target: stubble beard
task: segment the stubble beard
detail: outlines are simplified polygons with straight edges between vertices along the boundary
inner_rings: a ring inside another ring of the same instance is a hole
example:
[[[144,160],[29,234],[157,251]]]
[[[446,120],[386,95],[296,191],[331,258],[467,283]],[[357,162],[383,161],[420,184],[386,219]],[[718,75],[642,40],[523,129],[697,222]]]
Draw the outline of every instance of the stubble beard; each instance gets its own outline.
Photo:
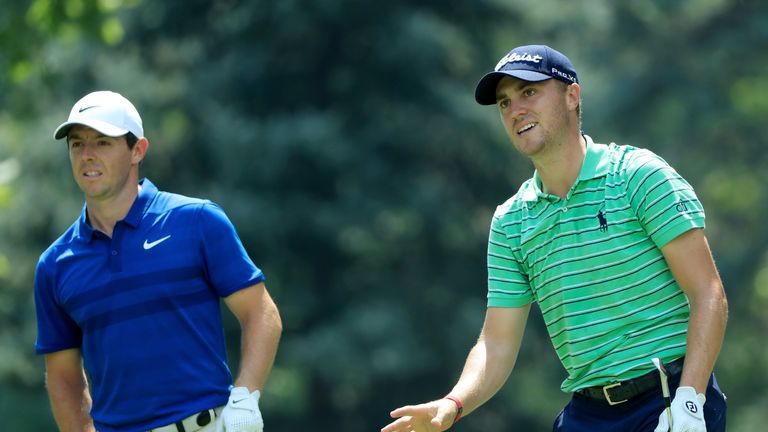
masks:
[[[566,142],[571,125],[571,121],[568,110],[563,105],[557,105],[550,118],[556,121],[550,122],[551,127],[544,127],[541,123],[536,127],[541,129],[535,132],[540,134],[538,141],[533,148],[536,149],[533,153],[526,154],[535,161],[550,157],[554,157],[561,153]]]

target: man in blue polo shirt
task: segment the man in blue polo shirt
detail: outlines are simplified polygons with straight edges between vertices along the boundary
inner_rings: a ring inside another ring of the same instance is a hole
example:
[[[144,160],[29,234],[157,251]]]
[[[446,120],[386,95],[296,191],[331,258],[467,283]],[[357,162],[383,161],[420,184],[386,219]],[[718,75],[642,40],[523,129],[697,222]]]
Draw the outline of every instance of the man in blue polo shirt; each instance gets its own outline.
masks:
[[[259,397],[274,360],[282,326],[279,313],[264,285],[264,274],[249,258],[235,230],[220,207],[209,201],[160,191],[147,179],[139,179],[139,167],[149,147],[139,114],[131,102],[115,92],[101,91],[88,94],[74,105],[67,120],[55,130],[54,139],[66,138],[73,175],[86,200],[80,217],[41,255],[36,269],[35,296],[38,323],[37,352],[45,355],[47,386],[55,419],[62,431],[151,431],[174,432],[211,431],[263,431],[263,422],[258,405]],[[219,304],[221,297],[239,321],[242,331],[240,370],[234,381],[228,367]]]

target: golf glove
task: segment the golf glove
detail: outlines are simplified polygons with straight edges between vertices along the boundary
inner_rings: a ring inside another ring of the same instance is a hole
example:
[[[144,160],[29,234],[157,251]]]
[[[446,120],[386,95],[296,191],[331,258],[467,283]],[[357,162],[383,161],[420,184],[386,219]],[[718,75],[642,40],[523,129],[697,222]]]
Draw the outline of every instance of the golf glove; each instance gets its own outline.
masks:
[[[693,387],[679,387],[671,404],[671,408],[672,426],[669,426],[667,410],[664,410],[659,417],[659,422],[654,432],[706,432],[706,426],[704,418],[703,408],[706,398],[704,394],[697,394]]]
[[[217,423],[216,432],[263,432],[263,420],[258,405],[260,394],[258,390],[252,393],[245,387],[234,387],[231,391],[227,405],[223,409]]]

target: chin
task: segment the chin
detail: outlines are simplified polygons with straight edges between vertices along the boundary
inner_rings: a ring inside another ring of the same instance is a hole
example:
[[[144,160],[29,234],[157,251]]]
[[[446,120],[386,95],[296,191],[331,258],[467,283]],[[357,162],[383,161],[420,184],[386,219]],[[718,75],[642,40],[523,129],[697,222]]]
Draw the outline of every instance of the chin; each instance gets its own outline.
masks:
[[[527,156],[532,156],[540,152],[544,148],[544,144],[542,142],[538,141],[531,142],[529,139],[524,141],[519,141],[514,145],[520,153]]]
[[[92,185],[81,185],[80,187],[87,199],[88,198],[97,198],[103,196],[107,193],[106,189],[102,187],[97,188]]]

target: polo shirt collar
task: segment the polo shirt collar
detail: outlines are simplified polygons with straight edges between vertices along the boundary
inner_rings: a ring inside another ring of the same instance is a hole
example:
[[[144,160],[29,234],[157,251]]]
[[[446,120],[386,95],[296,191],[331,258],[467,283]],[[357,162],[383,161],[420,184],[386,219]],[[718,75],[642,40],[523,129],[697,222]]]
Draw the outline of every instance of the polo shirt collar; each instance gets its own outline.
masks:
[[[145,178],[139,181],[140,189],[136,199],[132,205],[127,215],[121,221],[134,228],[138,226],[144,214],[145,214],[158,191],[157,187],[149,180]],[[75,235],[86,242],[90,242],[98,231],[94,229],[87,221],[87,204],[84,204],[75,229],[76,229]]]
[[[594,142],[588,135],[584,135],[587,146],[587,150],[583,164],[580,172],[578,178],[579,181],[587,180],[601,177],[606,175],[609,173],[610,161],[607,156],[608,146]]]
[[[158,191],[157,187],[152,182],[145,178],[139,181],[140,189],[137,197],[123,221],[134,228],[138,226],[144,214],[145,214]]]
[[[596,143],[587,135],[583,135],[586,143],[586,154],[579,174],[577,178],[576,182],[597,178],[608,174],[609,170],[609,161],[606,155],[608,148],[606,145]],[[522,199],[527,202],[535,202],[547,196],[542,189],[542,183],[537,171],[535,171],[532,180],[522,194]]]
[[[81,213],[76,225],[75,230],[75,237],[80,238],[87,243],[91,241],[96,232],[87,222],[87,204],[84,204],[82,208]]]

